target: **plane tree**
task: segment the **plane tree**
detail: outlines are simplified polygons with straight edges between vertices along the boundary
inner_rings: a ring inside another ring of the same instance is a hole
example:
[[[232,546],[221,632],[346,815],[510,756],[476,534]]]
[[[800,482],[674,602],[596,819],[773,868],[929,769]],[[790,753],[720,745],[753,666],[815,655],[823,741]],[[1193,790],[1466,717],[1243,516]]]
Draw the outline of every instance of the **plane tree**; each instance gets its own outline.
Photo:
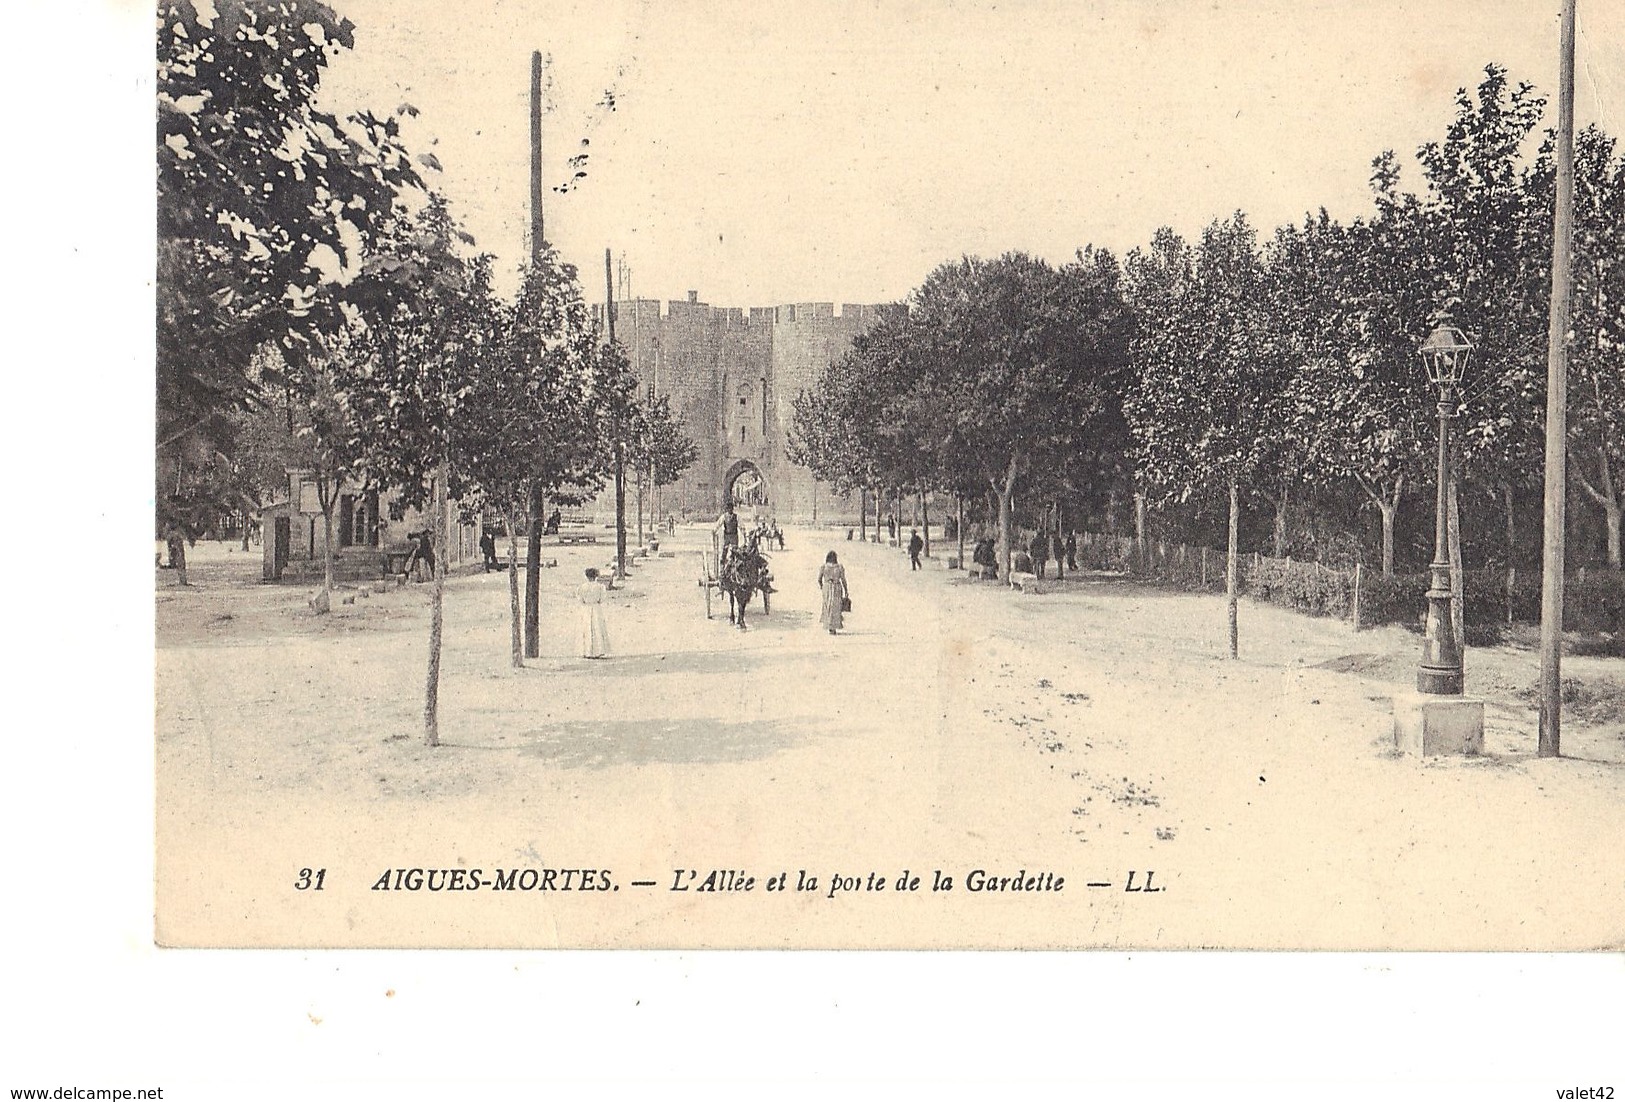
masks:
[[[288,349],[338,325],[332,293],[339,272],[354,268],[391,212],[397,191],[418,183],[416,168],[400,140],[398,117],[359,112],[341,116],[314,106],[321,75],[335,55],[353,47],[353,25],[316,0],[291,0],[275,5],[201,5],[177,0],[159,4],[156,23],[157,97],[156,434],[157,526],[184,572],[184,549],[213,515],[237,505],[219,472],[233,444],[232,416],[259,400],[261,382],[249,368],[257,349],[269,343]]]
[[[1265,273],[1254,230],[1240,211],[1227,219],[1209,224],[1194,249],[1167,228],[1158,232],[1149,251],[1130,256],[1129,295],[1139,314],[1139,326],[1131,353],[1137,378],[1125,401],[1143,480],[1166,500],[1185,501],[1196,495],[1223,492],[1229,498],[1226,583],[1230,656],[1238,656],[1239,526],[1242,490],[1257,475],[1282,427],[1281,405],[1292,362],[1273,337]]]
[[[1126,357],[1131,326],[1116,261],[1108,252],[1088,250],[1075,262],[1059,267],[1015,251],[991,260],[972,257],[938,267],[913,294],[910,328],[920,345],[918,381],[941,475],[948,485],[975,485],[985,488],[998,513],[999,555],[1007,578],[1012,564],[1012,500],[1018,487],[1040,488],[1043,472],[1062,460],[1110,409]]]

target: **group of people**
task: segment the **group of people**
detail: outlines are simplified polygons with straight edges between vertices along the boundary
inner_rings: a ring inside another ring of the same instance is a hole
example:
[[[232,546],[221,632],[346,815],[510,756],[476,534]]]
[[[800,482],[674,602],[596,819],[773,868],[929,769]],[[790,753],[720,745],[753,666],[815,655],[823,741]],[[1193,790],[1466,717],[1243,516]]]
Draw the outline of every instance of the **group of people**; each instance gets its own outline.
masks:
[[[776,545],[778,550],[785,550],[784,535],[774,519],[773,521],[766,523],[759,523],[754,533],[759,545],[770,547]]]
[[[720,562],[723,551],[728,548],[738,548],[740,544],[740,519],[730,499],[713,526],[714,545]],[[780,551],[785,549],[784,536],[775,519],[768,521],[758,521],[749,538],[758,546],[766,548],[776,546]],[[674,519],[671,523],[674,532],[675,526]]]
[[[434,578],[437,565],[433,545],[432,530],[425,529],[420,532],[407,534],[407,538],[413,545],[403,568],[403,574],[409,577],[416,576],[419,581],[424,580],[425,574],[429,580]]]
[[[586,581],[577,591],[581,606],[580,649],[584,658],[603,658],[610,650],[603,608],[605,597],[596,569],[586,570]],[[853,608],[845,569],[840,563],[836,551],[828,551],[816,578],[821,594],[820,625],[833,636],[844,628],[844,617]],[[1077,570],[1077,541],[1074,533],[1037,531],[1026,546],[1036,576],[1045,577],[1048,562],[1053,558],[1059,569]],[[729,500],[712,528],[719,565],[740,548],[740,517]],[[981,566],[986,576],[997,577],[999,567],[996,541],[990,537],[975,542],[971,561]],[[752,545],[784,547],[784,537],[775,520],[758,524],[747,537]],[[925,543],[918,529],[911,529],[907,547],[911,571],[922,569],[921,557]],[[894,539],[898,528],[895,517],[888,517],[887,525]],[[675,531],[675,517],[667,518],[667,531]]]
[[[1040,578],[1045,578],[1049,561],[1056,561],[1058,572],[1077,569],[1077,542],[1075,534],[1069,533],[1063,538],[1059,532],[1040,532],[1034,534],[1026,546],[1033,573]],[[988,536],[974,543],[971,561],[979,566],[986,577],[997,578],[999,569],[996,540]]]
[[[1034,574],[1041,579],[1045,577],[1047,562],[1053,557],[1057,565],[1058,574],[1064,573],[1064,569],[1077,570],[1076,558],[1077,544],[1075,534],[1069,532],[1063,541],[1060,532],[1047,533],[1039,530],[1033,537],[1028,546]]]

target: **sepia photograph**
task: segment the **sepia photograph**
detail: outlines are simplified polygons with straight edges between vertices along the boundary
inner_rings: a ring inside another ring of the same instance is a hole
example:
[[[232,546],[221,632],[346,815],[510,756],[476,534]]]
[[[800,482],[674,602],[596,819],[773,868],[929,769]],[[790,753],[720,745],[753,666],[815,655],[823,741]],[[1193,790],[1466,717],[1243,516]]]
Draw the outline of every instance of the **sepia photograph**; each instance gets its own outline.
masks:
[[[1625,5],[1557,3],[1030,2],[709,4],[550,0],[198,0],[157,5],[153,560],[154,938],[164,948],[1619,951],[1625,925]]]

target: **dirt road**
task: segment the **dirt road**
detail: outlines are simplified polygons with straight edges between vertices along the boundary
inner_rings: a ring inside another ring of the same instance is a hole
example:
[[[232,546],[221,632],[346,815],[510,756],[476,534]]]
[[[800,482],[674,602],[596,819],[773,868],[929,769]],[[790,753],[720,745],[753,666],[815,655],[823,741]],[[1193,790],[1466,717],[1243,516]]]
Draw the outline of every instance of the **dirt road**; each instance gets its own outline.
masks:
[[[1354,634],[1344,625],[1244,604],[1241,662],[1225,659],[1222,601],[1089,577],[1044,594],[1020,595],[931,566],[915,574],[898,551],[798,530],[771,560],[779,589],[768,617],[754,607],[745,633],[705,614],[695,578],[702,531],[679,532],[676,558],[644,560],[607,607],[615,657],[595,663],[571,655],[580,568],[607,560],[605,547],[558,548],[559,568],[544,573],[544,657],[509,669],[506,576],[472,574],[448,582],[440,749],[420,744],[428,587],[389,591],[315,618],[296,589],[254,585],[246,556],[202,556],[196,592],[158,591],[158,901],[160,937],[181,944],[703,946],[999,946],[1405,948],[1581,948],[1625,943],[1625,727],[1616,708],[1568,731],[1565,761],[1536,761],[1528,706],[1515,695],[1528,655],[1475,651],[1468,679],[1492,687],[1487,754],[1478,759],[1401,759],[1391,753],[1390,695],[1410,679],[1415,640],[1399,630]],[[816,626],[816,568],[831,548],[847,566],[856,610],[839,638]],[[433,890],[403,870],[460,870],[479,890]],[[1573,658],[1565,669],[1623,686],[1619,660]],[[492,877],[534,869],[539,890],[491,889]],[[321,892],[294,887],[303,869],[326,870]]]

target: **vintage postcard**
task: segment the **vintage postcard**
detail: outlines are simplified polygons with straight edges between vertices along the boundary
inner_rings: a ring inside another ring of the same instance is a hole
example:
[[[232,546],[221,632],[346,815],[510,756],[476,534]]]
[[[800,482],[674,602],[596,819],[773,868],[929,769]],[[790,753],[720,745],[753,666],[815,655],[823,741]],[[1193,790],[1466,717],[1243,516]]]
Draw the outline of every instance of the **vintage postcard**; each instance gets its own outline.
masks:
[[[1625,146],[1625,7],[1586,4],[1567,68],[1563,20],[1526,2],[1333,4],[1086,1],[783,4],[200,0],[158,4],[155,511],[156,940],[171,947],[1587,950],[1625,945]],[[1568,388],[1554,421],[1547,384],[1553,324]]]

